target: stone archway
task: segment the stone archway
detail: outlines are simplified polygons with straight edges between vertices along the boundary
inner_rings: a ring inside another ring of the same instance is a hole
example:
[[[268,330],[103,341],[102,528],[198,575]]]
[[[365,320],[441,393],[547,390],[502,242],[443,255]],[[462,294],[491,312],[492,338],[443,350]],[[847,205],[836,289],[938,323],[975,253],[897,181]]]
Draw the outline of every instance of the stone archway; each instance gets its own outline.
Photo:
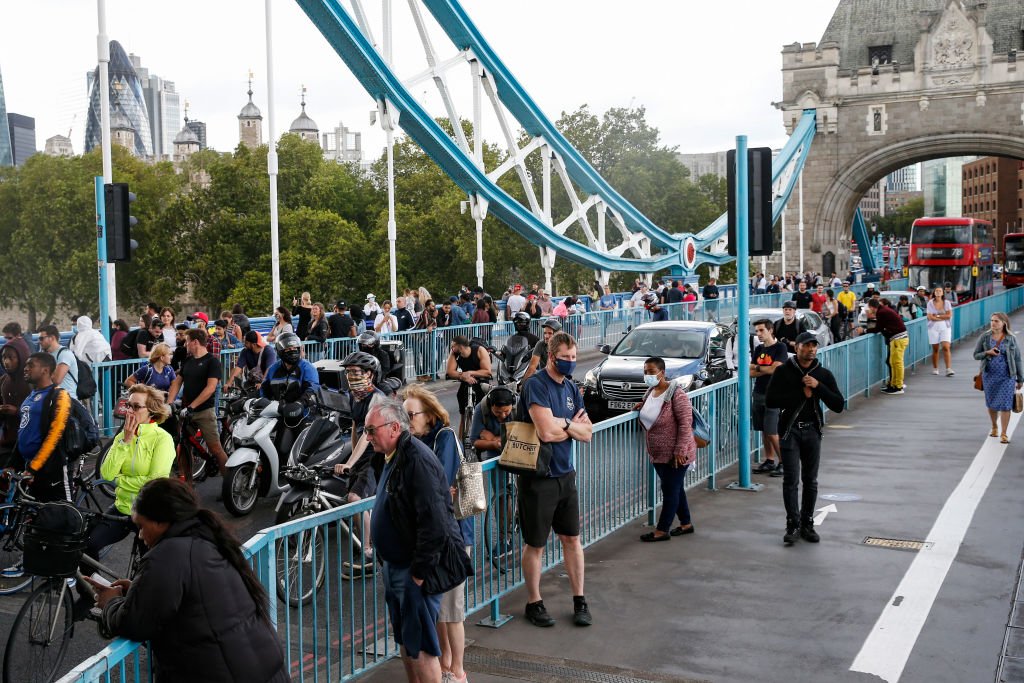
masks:
[[[951,132],[944,135],[930,135],[906,140],[871,151],[840,170],[823,192],[813,222],[814,227],[813,238],[818,244],[849,244],[852,217],[860,199],[873,183],[889,173],[909,165],[931,159],[971,155],[996,156],[1024,159],[1024,137],[989,133],[965,133]]]

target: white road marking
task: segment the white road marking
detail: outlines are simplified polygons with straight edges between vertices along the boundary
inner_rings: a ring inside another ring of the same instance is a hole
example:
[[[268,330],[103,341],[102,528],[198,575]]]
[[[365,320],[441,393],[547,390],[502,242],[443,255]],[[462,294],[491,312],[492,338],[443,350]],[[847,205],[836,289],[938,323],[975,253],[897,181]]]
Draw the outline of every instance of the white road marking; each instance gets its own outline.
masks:
[[[837,508],[834,503],[817,510],[817,514],[813,518],[813,522],[816,527],[821,525],[829,513],[833,513],[837,512]]]
[[[926,539],[932,546],[920,550],[879,617],[850,668],[851,671],[877,675],[888,683],[895,683],[899,680],[939,591],[963,541],[977,507],[986,491],[1007,449],[995,439],[987,438],[957,486],[945,503]],[[1022,414],[1012,414],[1007,433],[1012,436]]]

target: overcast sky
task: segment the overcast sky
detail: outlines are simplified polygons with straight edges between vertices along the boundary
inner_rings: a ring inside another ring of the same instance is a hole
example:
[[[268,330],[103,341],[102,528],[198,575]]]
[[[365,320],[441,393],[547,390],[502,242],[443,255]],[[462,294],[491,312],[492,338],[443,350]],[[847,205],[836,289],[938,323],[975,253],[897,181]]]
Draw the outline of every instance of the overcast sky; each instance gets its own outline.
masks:
[[[551,120],[586,103],[598,114],[613,106],[646,106],[648,122],[660,130],[662,143],[689,153],[732,148],[736,134],[747,133],[752,145],[780,146],[785,140],[781,116],[769,103],[781,99],[781,49],[786,43],[819,41],[838,0],[722,0],[713,4],[691,0],[636,0],[626,3],[603,0],[462,0],[463,5],[492,47]],[[264,113],[264,136],[268,135],[264,3],[259,0],[180,0],[172,3],[107,0],[108,33],[155,74],[172,81],[191,106],[190,117],[207,122],[210,146],[226,152],[237,145],[237,113],[244,103],[248,69],[255,71],[254,100]],[[35,0],[7,5],[0,60],[8,111],[36,117],[37,147],[55,133],[70,134],[76,152],[82,152],[86,103],[86,72],[96,67],[97,4],[91,0]],[[274,46],[278,135],[299,112],[300,85],[308,87],[307,111],[323,132],[341,122],[364,133],[364,156],[375,156],[384,138],[367,120],[373,102],[294,1],[274,1]],[[393,0],[397,30],[395,60],[399,75],[406,79],[426,65],[406,1]],[[435,46],[441,59],[453,55],[455,50],[434,30]],[[379,23],[380,0],[363,0],[367,12]],[[459,112],[468,119],[472,111],[466,98]],[[486,138],[497,142],[496,130],[487,128]]]

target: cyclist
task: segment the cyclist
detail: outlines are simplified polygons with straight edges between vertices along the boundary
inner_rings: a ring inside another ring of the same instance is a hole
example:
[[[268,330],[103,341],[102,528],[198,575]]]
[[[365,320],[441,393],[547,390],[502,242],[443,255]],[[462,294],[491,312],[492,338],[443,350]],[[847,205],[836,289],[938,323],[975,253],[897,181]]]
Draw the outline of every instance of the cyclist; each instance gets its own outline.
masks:
[[[378,383],[383,378],[389,376],[392,369],[392,359],[388,353],[382,348],[378,334],[373,331],[365,331],[357,337],[357,346],[359,351],[366,353],[376,358],[380,366],[380,379],[376,380]]]
[[[508,388],[499,386],[492,389],[483,400],[476,406],[470,431],[470,438],[479,460],[483,461],[499,456],[502,447],[501,438],[501,427],[510,417],[516,401],[516,395]]]
[[[92,529],[86,547],[86,554],[96,559],[102,549],[119,541],[129,534],[137,533],[138,529],[131,519],[132,506],[142,486],[153,479],[168,477],[175,457],[175,448],[171,435],[159,426],[170,416],[171,411],[164,399],[164,393],[151,385],[137,383],[130,387],[123,430],[115,437],[100,466],[100,477],[115,481],[115,501],[105,514],[120,518],[116,520],[104,518]],[[83,573],[89,574],[88,566],[82,565]]]
[[[71,486],[67,454],[63,446],[63,435],[67,428],[73,412],[72,397],[67,390],[55,385],[53,378],[57,365],[54,356],[46,352],[38,352],[30,355],[25,365],[24,376],[32,390],[20,406],[20,427],[17,438],[16,451],[24,461],[26,473],[30,477],[29,492],[38,502],[50,502],[71,499]]]
[[[462,335],[453,337],[451,344],[451,353],[447,360],[446,377],[460,380],[460,385],[457,395],[460,414],[465,414],[468,400],[468,393],[472,388],[476,404],[482,400],[484,393],[481,381],[491,379],[491,367],[490,356],[485,346]]]
[[[536,343],[531,358],[530,363],[523,379],[523,383],[540,368],[546,367],[547,361],[547,345],[551,337],[562,329],[560,321],[556,318],[552,317],[545,320],[542,324],[543,339]]]

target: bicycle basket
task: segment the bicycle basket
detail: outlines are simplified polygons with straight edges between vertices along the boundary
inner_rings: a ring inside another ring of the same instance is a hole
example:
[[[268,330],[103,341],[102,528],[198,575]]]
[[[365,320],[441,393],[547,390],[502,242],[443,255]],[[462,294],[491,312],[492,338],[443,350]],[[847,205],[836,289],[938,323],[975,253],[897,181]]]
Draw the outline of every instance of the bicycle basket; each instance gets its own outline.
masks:
[[[86,521],[80,510],[69,503],[53,503],[42,506],[31,521],[26,524],[24,540],[24,571],[29,574],[46,577],[67,577],[74,576],[85,550],[88,531]]]

